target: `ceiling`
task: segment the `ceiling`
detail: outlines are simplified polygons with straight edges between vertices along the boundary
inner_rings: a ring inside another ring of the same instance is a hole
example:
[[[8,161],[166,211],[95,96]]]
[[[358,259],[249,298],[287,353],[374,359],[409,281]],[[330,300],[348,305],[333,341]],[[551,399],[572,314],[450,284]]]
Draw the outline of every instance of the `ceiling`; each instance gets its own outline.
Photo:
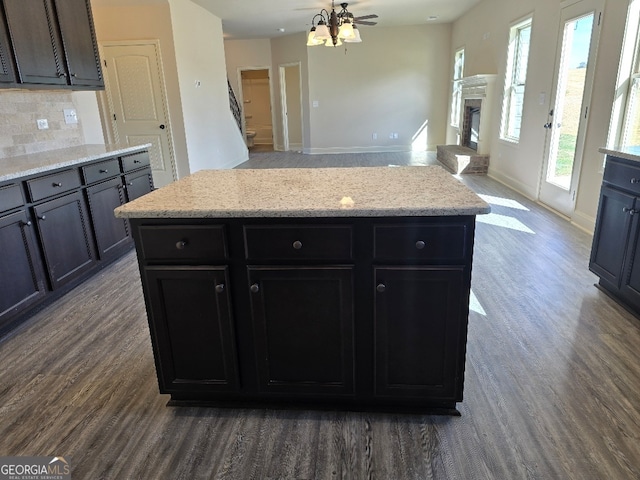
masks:
[[[310,30],[312,17],[323,8],[330,10],[331,0],[190,0],[208,10],[221,19],[225,37],[230,39],[271,38]],[[355,0],[350,2],[348,9],[355,17],[373,14],[379,15],[378,26],[385,27],[434,23],[447,23],[452,21],[482,0]],[[104,7],[113,6],[167,3],[169,0],[91,0],[93,5]],[[366,28],[375,28],[363,26],[363,34]]]

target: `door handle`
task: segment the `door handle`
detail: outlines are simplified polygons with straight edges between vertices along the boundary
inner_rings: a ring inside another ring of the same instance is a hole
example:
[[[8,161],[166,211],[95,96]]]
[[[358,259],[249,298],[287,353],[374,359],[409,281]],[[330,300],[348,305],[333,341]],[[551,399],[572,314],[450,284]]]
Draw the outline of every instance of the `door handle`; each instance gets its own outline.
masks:
[[[552,123],[550,122],[546,123],[544,125],[545,130],[546,129],[551,129],[552,127]]]
[[[159,128],[164,130],[165,129],[165,125],[163,124],[162,123],[159,127]]]

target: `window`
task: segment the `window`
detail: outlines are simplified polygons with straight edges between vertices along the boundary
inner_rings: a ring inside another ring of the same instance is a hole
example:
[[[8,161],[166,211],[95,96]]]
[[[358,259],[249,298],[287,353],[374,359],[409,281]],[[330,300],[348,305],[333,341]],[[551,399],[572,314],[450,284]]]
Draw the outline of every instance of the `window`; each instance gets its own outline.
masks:
[[[450,122],[452,127],[459,127],[461,106],[461,100],[462,94],[460,81],[463,77],[464,73],[464,49],[460,49],[455,52],[454,60],[453,81],[453,86],[451,108],[451,117]]]
[[[519,140],[524,100],[525,87],[531,34],[532,19],[530,18],[513,26],[510,30],[508,54],[503,103],[500,135],[501,139],[517,143]]]
[[[640,15],[640,1],[630,1],[621,56],[620,61],[610,129],[607,145],[611,148],[619,146],[624,147],[640,145]]]

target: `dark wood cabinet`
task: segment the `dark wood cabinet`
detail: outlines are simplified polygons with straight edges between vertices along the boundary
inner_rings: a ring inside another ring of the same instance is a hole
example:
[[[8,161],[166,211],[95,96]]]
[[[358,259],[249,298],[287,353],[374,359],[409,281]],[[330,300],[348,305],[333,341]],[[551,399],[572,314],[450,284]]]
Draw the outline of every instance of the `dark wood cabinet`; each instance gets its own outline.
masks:
[[[461,353],[465,347],[466,332],[462,331],[468,311],[465,307],[466,299],[462,297],[464,290],[464,267],[435,267],[423,266],[389,267],[375,267],[375,306],[374,313],[375,335],[375,395],[382,397],[397,396],[461,401],[463,383]]]
[[[8,29],[4,12],[4,9],[0,1],[0,84],[10,84],[16,82],[15,63],[8,33]]]
[[[128,223],[126,219],[116,218],[113,213],[114,209],[126,203],[124,188],[120,176],[87,188],[87,197],[92,220],[99,257],[103,259],[120,254],[121,249],[131,241],[131,237]]]
[[[640,241],[640,165],[635,161],[608,155],[606,161],[589,266],[590,270],[600,277],[599,286],[630,309],[640,315]]]
[[[79,88],[105,88],[101,70],[89,0],[2,0],[18,75],[17,82],[22,85],[40,85],[69,86]]]
[[[127,199],[127,201],[132,201],[152,191],[153,189],[153,185],[152,174],[150,168],[145,168],[137,172],[131,173],[124,176],[124,182]]]
[[[24,208],[12,213],[0,214],[0,266],[0,330],[14,317],[22,310],[38,302],[45,296],[47,291],[45,277],[41,262],[34,231],[35,227]],[[0,205],[0,211],[4,207]]]
[[[161,393],[171,393],[173,404],[197,401],[212,402],[333,404],[355,408],[417,408],[456,414],[455,403],[462,400],[475,217],[466,217],[378,218],[153,219],[130,219],[139,261]],[[213,334],[198,335],[206,330],[202,322],[229,324],[237,349],[237,383],[232,388],[220,366],[235,360],[221,354],[230,350],[220,346],[217,359],[201,342],[214,344]],[[187,379],[215,378],[228,389],[221,395]],[[230,308],[221,304],[216,284],[224,283]],[[174,363],[180,363],[182,373],[176,375]],[[202,374],[210,368],[217,374]]]
[[[35,308],[64,294],[93,272],[118,258],[133,246],[130,226],[128,220],[114,217],[114,209],[126,203],[125,178],[139,179],[138,196],[153,189],[150,166],[143,162],[135,164],[138,169],[128,171],[122,168],[119,155],[80,163],[76,166],[69,166],[9,181],[0,185],[0,288],[0,336],[27,317]],[[141,158],[149,154],[141,152],[133,154]]]
[[[276,392],[294,394],[352,395],[354,391],[354,353],[353,267],[311,267],[291,266],[287,267],[249,267],[249,285],[259,381],[259,389],[264,392]]]
[[[234,391],[238,385],[238,366],[228,285],[229,281],[226,267],[150,267],[145,270],[144,277],[151,299],[149,306],[155,321],[151,339],[159,355],[155,357],[161,391],[177,393],[188,391],[207,392]]]
[[[56,289],[82,275],[91,268],[96,260],[96,256],[93,246],[93,236],[84,199],[81,191],[75,192],[43,203],[33,207],[38,231],[41,239],[45,265],[52,289]]]

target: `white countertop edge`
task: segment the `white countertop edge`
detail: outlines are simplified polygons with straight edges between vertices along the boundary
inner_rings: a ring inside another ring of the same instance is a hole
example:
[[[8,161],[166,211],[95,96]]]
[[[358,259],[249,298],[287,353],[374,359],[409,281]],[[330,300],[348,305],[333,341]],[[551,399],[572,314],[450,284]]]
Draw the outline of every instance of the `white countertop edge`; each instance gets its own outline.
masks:
[[[67,159],[16,170],[8,173],[0,174],[0,182],[4,182],[38,174],[45,174],[50,171],[81,164],[109,157],[135,153],[149,148],[152,144],[143,144],[134,146],[110,145],[86,145],[42,152],[3,159],[2,161],[6,161],[13,162],[17,165],[21,165],[21,159],[36,158],[39,156],[49,156],[58,154],[61,156],[67,156]],[[102,149],[105,151],[97,151],[94,153],[80,153],[81,156],[74,156],[74,152],[87,148],[95,148],[98,150]]]
[[[456,216],[472,216],[490,213],[491,207],[458,207],[413,210],[405,209],[377,209],[373,210],[361,209],[306,210],[289,209],[285,210],[249,210],[217,211],[205,210],[173,211],[169,210],[157,211],[133,211],[129,212],[121,210],[122,206],[114,211],[117,218],[154,219],[195,219],[268,218],[327,218],[336,217],[345,218],[368,217],[423,217]]]
[[[631,150],[622,148],[619,149],[613,148],[612,149],[606,148],[600,148],[599,152],[604,154],[626,159],[628,160],[640,162],[640,147]]]

